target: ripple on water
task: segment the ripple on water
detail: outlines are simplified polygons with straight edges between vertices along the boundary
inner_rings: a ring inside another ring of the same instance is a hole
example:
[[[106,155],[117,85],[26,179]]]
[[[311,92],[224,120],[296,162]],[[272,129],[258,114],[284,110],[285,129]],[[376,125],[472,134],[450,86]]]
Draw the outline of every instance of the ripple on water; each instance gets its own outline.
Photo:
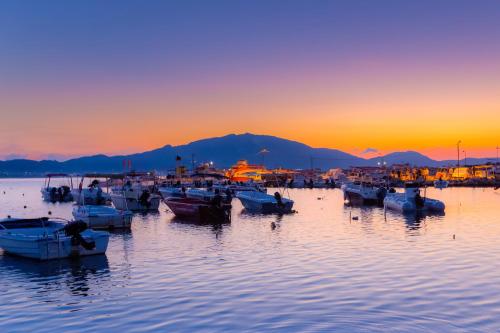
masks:
[[[133,227],[130,232],[113,232],[107,255],[42,263],[0,254],[0,332],[52,332],[55,328],[67,332],[93,332],[100,331],[153,332],[164,331],[187,332],[281,331],[292,332],[500,332],[499,260],[498,239],[500,222],[497,211],[499,197],[490,189],[458,189],[428,190],[428,195],[446,201],[447,209],[445,216],[403,217],[376,207],[344,207],[340,190],[289,190],[299,213],[280,217],[255,215],[245,212],[239,202],[234,202],[232,224],[217,227],[196,225],[174,218],[163,206],[158,214],[134,216]],[[71,204],[43,204],[39,194],[40,180],[0,180],[0,190],[8,188],[7,195],[0,195],[0,215],[35,215],[51,210],[55,216],[71,217]]]

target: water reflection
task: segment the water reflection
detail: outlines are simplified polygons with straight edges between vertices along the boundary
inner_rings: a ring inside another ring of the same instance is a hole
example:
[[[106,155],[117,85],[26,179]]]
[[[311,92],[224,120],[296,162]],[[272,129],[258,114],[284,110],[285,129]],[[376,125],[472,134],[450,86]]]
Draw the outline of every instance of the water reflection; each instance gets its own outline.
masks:
[[[27,279],[27,282],[37,283],[44,287],[38,292],[51,291],[54,285],[60,287],[62,282],[66,285],[71,294],[78,296],[88,296],[92,286],[96,283],[95,279],[100,279],[110,274],[109,265],[106,255],[99,255],[76,258],[44,261],[40,262],[29,259],[7,254],[0,255],[0,269],[8,270],[19,277]]]

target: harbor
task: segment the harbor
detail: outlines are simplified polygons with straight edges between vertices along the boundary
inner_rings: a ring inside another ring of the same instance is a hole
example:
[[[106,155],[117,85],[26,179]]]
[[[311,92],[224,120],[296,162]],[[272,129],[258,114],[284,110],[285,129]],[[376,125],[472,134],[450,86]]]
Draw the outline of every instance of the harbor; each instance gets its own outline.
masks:
[[[157,211],[134,213],[130,229],[109,230],[109,245],[105,254],[69,259],[36,261],[0,253],[0,276],[4,284],[0,302],[11,305],[3,310],[7,319],[0,326],[15,331],[46,331],[53,326],[65,327],[66,331],[90,332],[106,326],[110,330],[190,332],[207,326],[214,330],[229,328],[234,331],[284,330],[288,331],[321,330],[341,332],[374,331],[381,325],[391,326],[395,331],[497,331],[497,321],[488,320],[496,315],[498,298],[491,290],[499,281],[497,276],[498,192],[490,188],[428,188],[427,196],[446,202],[446,213],[439,215],[404,215],[377,205],[345,205],[341,188],[288,189],[296,214],[255,214],[247,212],[238,198],[233,198],[230,223],[205,224],[175,216],[162,201]],[[0,216],[38,217],[51,211],[51,216],[72,220],[73,202],[44,202],[39,191],[44,179],[1,179],[0,184]],[[268,193],[275,193],[279,188],[267,188]],[[19,313],[31,313],[29,320]]]

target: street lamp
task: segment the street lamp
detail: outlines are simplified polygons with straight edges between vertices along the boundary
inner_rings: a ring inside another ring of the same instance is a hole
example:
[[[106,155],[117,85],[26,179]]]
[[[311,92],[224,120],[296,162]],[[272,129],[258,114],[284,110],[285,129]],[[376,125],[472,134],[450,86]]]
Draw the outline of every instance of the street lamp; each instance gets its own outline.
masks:
[[[457,143],[457,178],[459,178],[460,170],[460,147],[461,141],[460,139]]]
[[[464,166],[467,167],[467,155],[465,150],[463,150],[464,156]]]

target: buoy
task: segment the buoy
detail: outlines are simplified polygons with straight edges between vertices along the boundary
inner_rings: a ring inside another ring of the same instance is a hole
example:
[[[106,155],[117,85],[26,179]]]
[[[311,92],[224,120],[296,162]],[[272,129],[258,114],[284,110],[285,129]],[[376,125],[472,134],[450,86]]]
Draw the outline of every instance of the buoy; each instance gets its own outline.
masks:
[[[453,234],[453,239],[455,239],[455,234]]]
[[[11,217],[11,215],[6,216],[8,217],[9,220]]]
[[[271,227],[273,230],[277,227],[276,226],[275,222],[273,222],[271,223]]]
[[[50,211],[48,211],[48,215],[52,215],[52,212]]]
[[[355,216],[351,218],[354,220],[358,220],[359,219],[358,216]]]
[[[28,208],[26,207],[28,206],[24,205],[24,209]]]

